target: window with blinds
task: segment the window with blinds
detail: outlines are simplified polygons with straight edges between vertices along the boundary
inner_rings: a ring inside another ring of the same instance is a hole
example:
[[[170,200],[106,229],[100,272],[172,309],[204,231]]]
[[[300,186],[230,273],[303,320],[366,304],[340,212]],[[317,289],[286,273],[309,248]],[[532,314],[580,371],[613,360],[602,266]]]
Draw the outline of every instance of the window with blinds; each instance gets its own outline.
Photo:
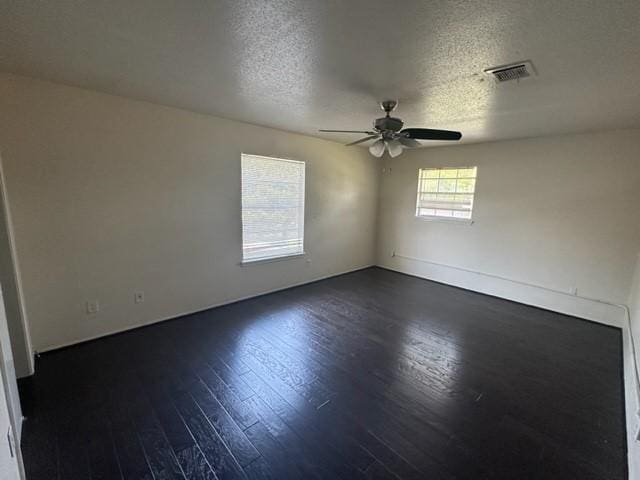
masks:
[[[304,237],[305,162],[253,155],[243,154],[241,159],[243,262],[249,262],[303,254]]]
[[[419,177],[417,199],[416,216],[430,218],[442,218],[456,220],[471,220],[476,181],[477,167],[466,167],[464,168],[428,168],[419,170]]]

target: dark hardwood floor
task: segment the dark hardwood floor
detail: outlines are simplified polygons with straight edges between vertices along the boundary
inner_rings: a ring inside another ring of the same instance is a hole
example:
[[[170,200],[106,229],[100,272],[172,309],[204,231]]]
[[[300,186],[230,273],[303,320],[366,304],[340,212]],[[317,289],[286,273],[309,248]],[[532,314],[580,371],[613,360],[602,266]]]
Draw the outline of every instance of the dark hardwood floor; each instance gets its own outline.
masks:
[[[122,479],[257,479],[622,479],[627,477],[620,330],[380,269],[372,268],[199,313],[43,355],[38,361],[36,376],[21,385],[28,417],[24,425],[23,450],[29,480]]]

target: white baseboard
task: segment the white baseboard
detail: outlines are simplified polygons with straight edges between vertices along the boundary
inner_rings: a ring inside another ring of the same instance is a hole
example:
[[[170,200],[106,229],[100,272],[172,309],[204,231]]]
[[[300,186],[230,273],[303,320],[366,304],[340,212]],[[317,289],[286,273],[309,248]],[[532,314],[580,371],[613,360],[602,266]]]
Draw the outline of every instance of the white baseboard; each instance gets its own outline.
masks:
[[[381,267],[462,288],[565,314],[582,318],[620,328],[625,325],[625,314],[621,307],[601,300],[591,299],[555,290],[547,287],[483,272],[476,271],[457,266],[434,262],[429,260],[410,257],[396,253],[386,261],[379,263]]]
[[[290,285],[273,289],[263,291],[253,294],[213,304],[200,308],[152,320],[131,325],[120,329],[116,329],[92,336],[84,337],[80,339],[60,344],[50,345],[37,352],[34,352],[34,355],[64,348],[105,337],[154,324],[205,311],[214,308],[232,304],[245,300],[308,284],[369,268],[374,266],[372,263],[359,267],[323,276],[317,277]]]
[[[394,252],[389,258],[379,263],[379,267],[458,287],[581,318],[622,329],[623,365],[629,477],[631,479],[640,478],[640,443],[636,439],[640,425],[640,400],[637,370],[635,359],[635,351],[630,331],[629,311],[626,306],[603,300],[587,298],[539,285],[464,268],[398,254]]]

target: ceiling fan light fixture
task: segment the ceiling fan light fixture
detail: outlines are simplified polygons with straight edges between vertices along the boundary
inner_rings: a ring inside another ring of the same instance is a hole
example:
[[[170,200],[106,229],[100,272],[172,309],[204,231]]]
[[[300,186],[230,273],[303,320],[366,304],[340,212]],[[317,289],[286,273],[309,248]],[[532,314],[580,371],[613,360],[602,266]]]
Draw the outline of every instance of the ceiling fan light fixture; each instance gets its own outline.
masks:
[[[394,158],[400,155],[403,151],[402,144],[396,140],[391,140],[386,142],[386,146],[390,156]]]
[[[379,139],[374,142],[369,148],[369,152],[374,156],[380,158],[384,154],[385,148],[385,144],[383,140]]]
[[[420,142],[414,139],[403,137],[398,138],[398,140],[402,145],[405,148],[416,148],[421,146]]]

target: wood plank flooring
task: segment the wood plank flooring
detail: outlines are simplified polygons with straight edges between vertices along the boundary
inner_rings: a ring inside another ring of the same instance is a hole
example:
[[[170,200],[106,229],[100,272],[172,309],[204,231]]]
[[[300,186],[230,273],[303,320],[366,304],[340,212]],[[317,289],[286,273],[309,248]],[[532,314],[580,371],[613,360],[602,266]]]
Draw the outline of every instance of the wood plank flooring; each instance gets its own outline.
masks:
[[[124,479],[576,479],[626,479],[626,458],[620,330],[377,268],[372,268],[214,309],[42,355],[35,376],[20,384],[28,417],[24,425],[23,450],[29,480]]]

